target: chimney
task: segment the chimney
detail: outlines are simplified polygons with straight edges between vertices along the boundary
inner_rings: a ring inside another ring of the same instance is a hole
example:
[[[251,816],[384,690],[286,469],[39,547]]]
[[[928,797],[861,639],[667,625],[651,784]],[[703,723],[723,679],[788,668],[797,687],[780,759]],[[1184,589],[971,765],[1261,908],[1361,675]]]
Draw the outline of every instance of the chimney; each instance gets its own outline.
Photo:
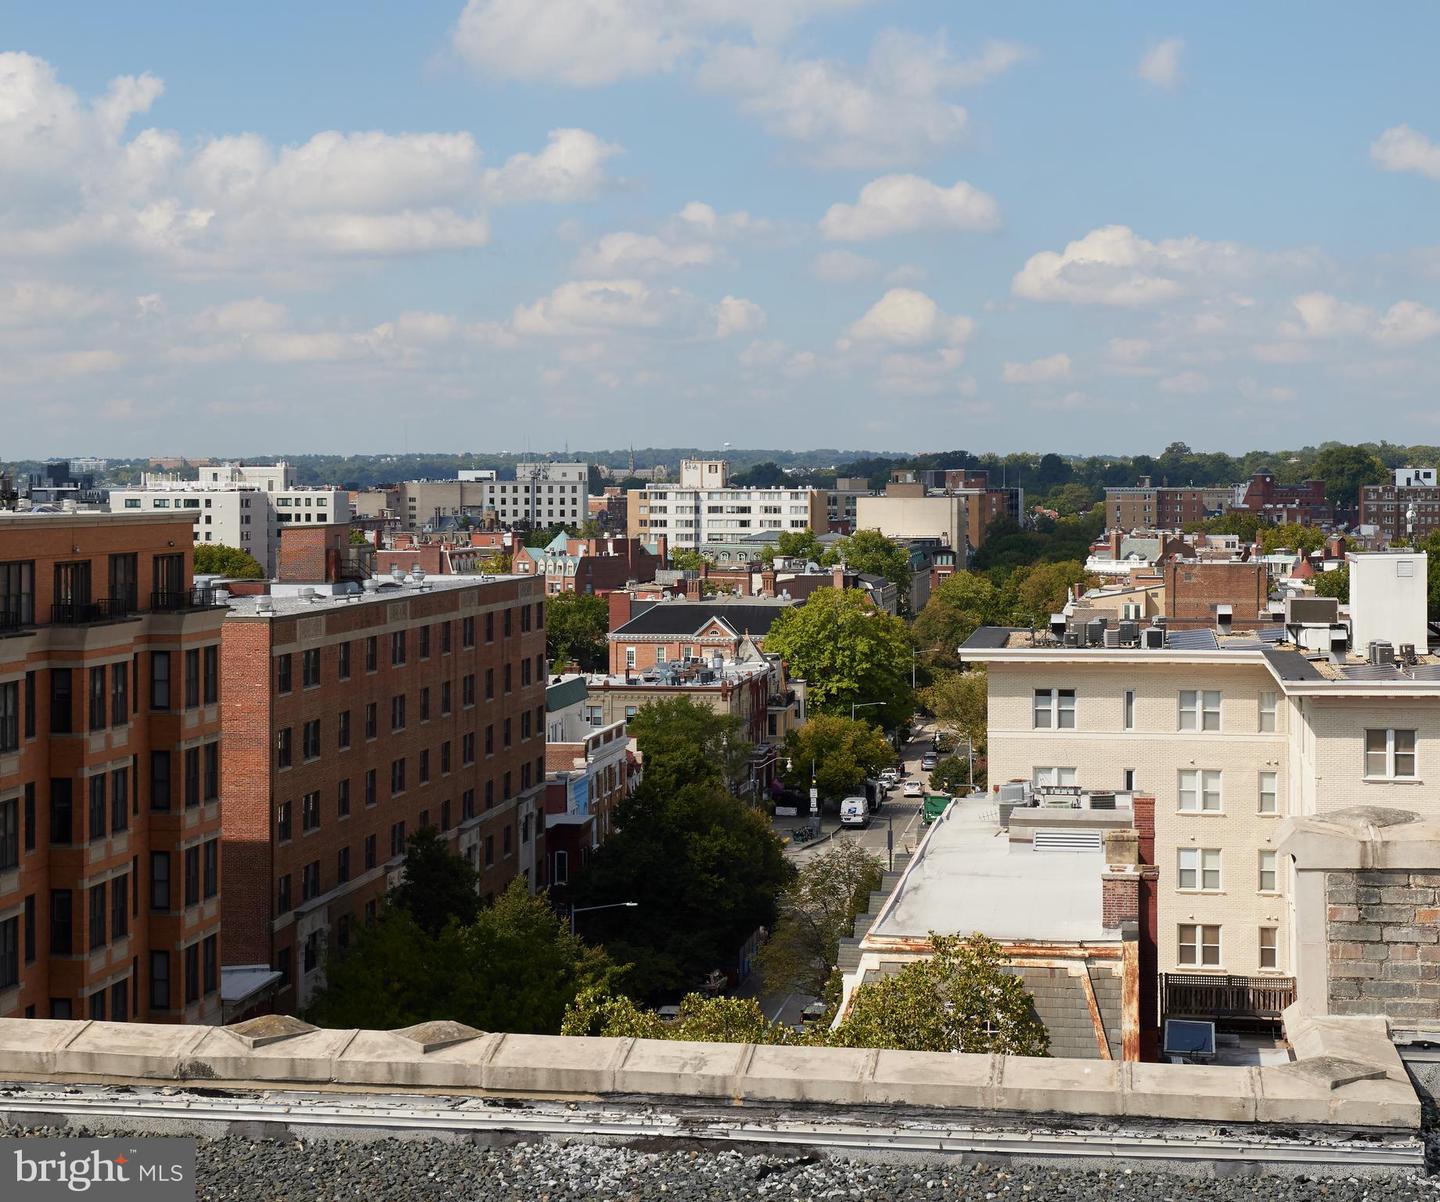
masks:
[[[613,632],[629,621],[632,615],[632,596],[626,588],[612,590],[608,595],[609,615],[609,630]]]
[[[832,567],[832,584],[835,589],[842,590],[845,588],[846,576],[846,567],[842,564]]]

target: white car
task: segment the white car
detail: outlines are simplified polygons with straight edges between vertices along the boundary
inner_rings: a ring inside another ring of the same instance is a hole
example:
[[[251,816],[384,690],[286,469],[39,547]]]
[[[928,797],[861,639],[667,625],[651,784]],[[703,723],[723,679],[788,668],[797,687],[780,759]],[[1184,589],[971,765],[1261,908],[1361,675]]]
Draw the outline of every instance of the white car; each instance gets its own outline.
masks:
[[[921,782],[912,778],[906,780],[903,785],[902,792],[902,796],[906,798],[922,798],[924,795],[924,788]]]

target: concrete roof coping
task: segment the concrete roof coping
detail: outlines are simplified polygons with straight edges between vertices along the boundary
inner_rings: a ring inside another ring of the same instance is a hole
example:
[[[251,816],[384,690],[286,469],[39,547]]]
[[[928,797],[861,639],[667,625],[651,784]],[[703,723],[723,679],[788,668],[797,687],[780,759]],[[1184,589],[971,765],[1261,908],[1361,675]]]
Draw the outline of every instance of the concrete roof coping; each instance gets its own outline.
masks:
[[[1411,811],[1375,806],[1357,806],[1322,815],[1286,818],[1277,833],[1277,849],[1294,856],[1300,869],[1365,870],[1380,869],[1430,871],[1440,862],[1440,819],[1425,818]]]

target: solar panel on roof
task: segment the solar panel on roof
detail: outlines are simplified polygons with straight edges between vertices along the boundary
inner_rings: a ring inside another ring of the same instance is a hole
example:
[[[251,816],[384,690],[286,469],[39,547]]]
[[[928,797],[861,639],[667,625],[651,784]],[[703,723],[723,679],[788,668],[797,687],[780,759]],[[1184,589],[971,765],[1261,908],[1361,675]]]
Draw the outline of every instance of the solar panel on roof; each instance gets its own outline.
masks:
[[[1284,642],[1286,633],[1284,627],[1274,627],[1261,628],[1255,632],[1256,636],[1261,642],[1270,644]]]
[[[1395,667],[1388,665],[1377,665],[1363,664],[1361,665],[1347,665],[1343,667],[1342,672],[1345,679],[1361,681],[1387,681],[1404,679]]]
[[[1214,632],[1208,629],[1183,631],[1167,631],[1167,646],[1172,649],[1181,650],[1219,650],[1219,644]]]
[[[1434,664],[1427,664],[1413,666],[1409,671],[1412,678],[1416,680],[1432,681],[1440,680],[1440,665]]]
[[[1256,651],[1263,650],[1266,644],[1256,641],[1227,641],[1223,649],[1227,651]]]

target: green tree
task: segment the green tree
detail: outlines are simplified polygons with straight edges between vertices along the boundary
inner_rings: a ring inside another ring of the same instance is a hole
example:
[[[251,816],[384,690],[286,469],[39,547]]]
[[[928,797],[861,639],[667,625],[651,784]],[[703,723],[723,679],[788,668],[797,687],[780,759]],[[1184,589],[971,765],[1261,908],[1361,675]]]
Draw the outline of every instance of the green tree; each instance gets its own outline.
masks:
[[[979,933],[964,938],[930,933],[934,955],[907,964],[898,973],[858,987],[846,1015],[829,1039],[834,1045],[942,1052],[991,1053],[1031,1056],[1049,1055],[1049,1037],[1020,978],[1005,971],[1006,962],[1000,944]]]
[[[1317,574],[1312,583],[1316,594],[1320,596],[1337,598],[1342,604],[1349,604],[1349,570],[1347,566]]]
[[[792,1042],[791,1034],[783,1025],[768,1021],[754,998],[708,997],[691,992],[682,999],[676,1021],[664,1023],[654,1011],[639,1008],[629,997],[614,994],[602,988],[595,988],[579,996],[567,1011],[562,1024],[562,1034],[712,1042],[779,1044]]]
[[[1386,468],[1375,455],[1363,447],[1332,444],[1320,450],[1311,468],[1311,477],[1325,480],[1325,497],[1334,505],[1348,507],[1358,506],[1359,489],[1365,485],[1385,482]]]
[[[348,541],[351,546],[363,547],[369,545],[369,541],[362,530],[356,529],[352,529],[349,534]]]
[[[813,767],[820,796],[830,799],[864,792],[865,779],[875,777],[880,770],[895,762],[895,751],[883,734],[868,722],[836,714],[815,714],[802,726],[787,735],[786,752],[790,766],[785,778],[793,787],[808,788]]]
[[[852,704],[880,702],[880,707],[860,710],[858,714],[890,730],[908,722],[913,710],[913,695],[910,688],[911,643],[904,622],[869,606],[856,590],[816,589],[805,605],[784,610],[775,620],[765,638],[765,650],[781,654],[791,675],[806,680],[811,712],[849,715]]]
[[[585,672],[603,669],[607,661],[607,635],[609,627],[609,608],[604,598],[584,593],[563,592],[549,598],[546,610],[547,657],[553,665],[562,666],[574,659]]]
[[[669,557],[672,568],[678,571],[691,571],[700,572],[706,565],[708,561],[698,550],[687,548],[670,549]]]
[[[837,962],[840,939],[852,933],[855,916],[867,908],[871,894],[880,888],[884,864],[851,839],[833,842],[827,849],[811,857],[781,896],[777,922],[759,957],[759,972],[769,991],[790,990],[820,997]]]
[[[1186,532],[1235,535],[1244,543],[1252,543],[1257,540],[1261,523],[1258,515],[1241,511],[1231,511],[1220,516],[1185,526]]]
[[[1051,613],[1061,611],[1067,600],[1071,587],[1077,584],[1084,586],[1088,583],[1082,562],[1075,560],[1064,560],[1055,562],[1042,563],[1016,570],[1006,582],[1008,591],[1014,594],[1014,602],[1007,620],[1016,625],[1046,624]]]
[[[1072,482],[1060,486],[1051,492],[1048,498],[1050,507],[1056,510],[1063,516],[1086,514],[1092,509],[1099,499],[1095,489],[1088,485]]]
[[[980,626],[1008,624],[1010,611],[1003,593],[987,575],[957,570],[933,590],[929,600],[913,623],[914,637],[919,644],[931,650],[930,663],[956,666],[959,662],[958,648]]]
[[[930,774],[930,785],[933,791],[959,795],[969,790],[971,777],[969,758],[952,755],[939,761],[936,767]]]
[[[531,548],[542,548],[546,546],[558,535],[569,534],[569,531],[565,525],[557,523],[539,527],[524,532],[522,541],[525,546]]]
[[[518,879],[488,908],[482,909],[468,926],[453,920],[435,933],[423,929],[408,909],[388,904],[377,921],[361,926],[349,948],[326,957],[326,984],[306,1013],[310,1020],[324,1026],[393,1029],[428,1020],[451,1019],[485,1030],[557,1034],[565,1009],[581,990],[606,984],[617,971],[604,954],[579,942],[543,897],[532,896]]]
[[[883,577],[896,586],[901,612],[908,611],[913,574],[909,552],[876,530],[860,530],[837,543],[833,551],[826,557],[829,562],[842,563],[852,570]]]
[[[238,579],[262,579],[266,575],[263,567],[248,553],[238,548],[216,543],[198,544],[194,550],[194,570],[196,574],[217,575]]]
[[[771,565],[777,557],[799,559],[821,563],[825,557],[825,552],[813,530],[806,529],[802,531],[779,531],[776,544],[763,547],[760,554],[761,562],[767,567]]]
[[[748,764],[751,746],[742,736],[740,718],[728,713],[719,713],[705,705],[682,697],[646,704],[628,721],[628,733],[635,739],[643,761],[645,781],[661,791],[672,791],[688,785],[713,785],[725,790],[740,782]]]
[[[1263,553],[1270,554],[1282,548],[1304,554],[1319,550],[1325,543],[1325,533],[1317,527],[1291,523],[1260,528],[1259,545]]]
[[[774,926],[777,896],[795,872],[765,815],[728,794],[718,781],[720,770],[712,767],[692,782],[675,777],[673,760],[662,781],[652,775],[648,756],[644,779],[634,794],[619,804],[615,831],[593,854],[573,886],[576,907],[639,903],[635,906],[584,914],[582,932],[603,944],[614,962],[630,965],[623,982],[624,992],[635,999],[650,999],[694,987],[712,971],[732,964],[740,947],[758,928]]]
[[[409,913],[422,930],[433,936],[453,920],[465,925],[474,921],[479,910],[478,875],[465,859],[451,850],[450,843],[431,825],[415,831],[408,839],[401,883],[389,893],[389,904]]]
[[[774,488],[788,484],[790,479],[782,468],[772,461],[758,463],[731,477],[731,484],[737,487],[760,488]]]

